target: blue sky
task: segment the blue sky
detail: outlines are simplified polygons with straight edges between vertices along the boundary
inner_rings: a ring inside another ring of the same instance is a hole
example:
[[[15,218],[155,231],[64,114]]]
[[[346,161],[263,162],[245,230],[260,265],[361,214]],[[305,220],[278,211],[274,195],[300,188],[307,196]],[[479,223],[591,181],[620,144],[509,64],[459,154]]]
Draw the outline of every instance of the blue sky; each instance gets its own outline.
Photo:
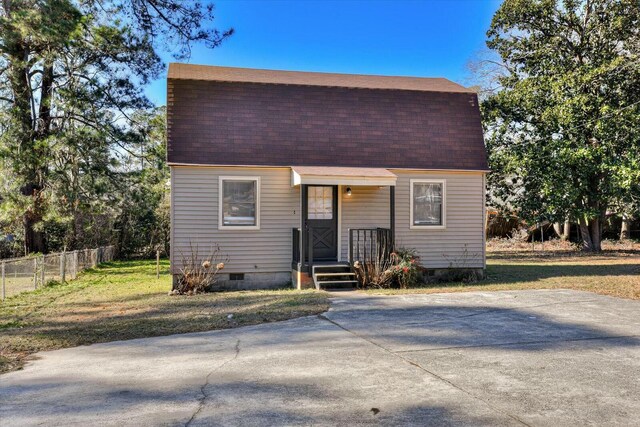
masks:
[[[199,64],[307,71],[436,77],[446,77],[463,85],[469,75],[465,64],[480,50],[484,49],[485,34],[493,14],[500,4],[500,0],[470,0],[356,1],[326,0],[322,1],[216,0],[217,27],[223,29],[233,27],[237,32],[217,49],[207,49],[201,46],[196,46],[188,63]],[[164,78],[151,83],[146,90],[151,100],[159,106],[166,102],[166,86]],[[162,58],[167,62],[171,61],[171,56],[167,53]]]

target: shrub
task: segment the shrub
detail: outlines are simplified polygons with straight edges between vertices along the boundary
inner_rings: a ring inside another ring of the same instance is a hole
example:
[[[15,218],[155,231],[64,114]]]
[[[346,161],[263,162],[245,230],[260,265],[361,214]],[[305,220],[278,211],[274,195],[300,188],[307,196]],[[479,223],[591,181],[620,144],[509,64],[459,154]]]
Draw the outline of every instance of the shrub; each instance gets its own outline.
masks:
[[[391,260],[381,254],[374,262],[364,262],[356,261],[353,266],[359,286],[362,288],[376,288],[381,289],[391,287],[394,277],[390,269],[392,265]]]
[[[356,261],[353,266],[360,287],[365,288],[375,288],[379,289],[388,288],[402,288],[404,289],[417,286],[422,282],[422,268],[419,263],[419,257],[414,249],[399,248],[388,257],[381,253],[377,259],[372,262],[364,262]]]
[[[190,244],[190,249],[187,255],[181,253],[182,259],[182,265],[176,287],[175,287],[171,294],[184,294],[191,295],[210,291],[217,280],[217,275],[219,271],[223,269],[229,258],[223,257],[219,245],[213,245],[207,256],[201,257],[199,254],[199,246]]]
[[[417,286],[422,283],[422,269],[419,263],[419,257],[415,249],[400,248],[391,254],[392,268],[391,270],[397,285],[399,288],[404,289]]]
[[[474,252],[470,252],[467,244],[464,244],[461,254],[457,256],[450,256],[446,254],[441,255],[449,262],[449,270],[455,269],[466,270],[470,269],[474,265],[478,264],[482,253]]]

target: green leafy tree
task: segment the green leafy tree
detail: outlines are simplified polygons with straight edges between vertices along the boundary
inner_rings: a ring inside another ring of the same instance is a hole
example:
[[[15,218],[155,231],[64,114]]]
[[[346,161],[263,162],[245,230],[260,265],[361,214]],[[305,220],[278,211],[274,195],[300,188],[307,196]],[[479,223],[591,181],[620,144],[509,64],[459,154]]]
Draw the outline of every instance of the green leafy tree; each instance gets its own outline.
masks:
[[[493,195],[531,223],[544,220],[557,221],[572,217],[579,223],[584,250],[601,250],[602,225],[608,210],[638,199],[640,176],[640,3],[636,0],[506,0],[494,16],[489,30],[487,44],[501,59],[498,91],[486,98],[482,105],[491,169],[490,183]]]
[[[174,0],[0,0],[0,160],[0,168],[3,175],[1,191],[0,223],[21,228],[26,252],[47,250],[47,233],[54,241],[61,238],[60,223],[73,223],[72,243],[86,241],[83,233],[91,227],[103,229],[103,222],[114,215],[114,179],[122,162],[140,146],[141,140],[133,112],[152,108],[141,87],[152,79],[158,78],[165,69],[156,49],[171,50],[176,58],[188,57],[192,43],[203,43],[212,48],[218,46],[233,30],[221,32],[212,27],[213,5]]]
[[[128,160],[122,163],[127,167],[119,175],[117,183],[117,193],[121,195],[117,208],[118,213],[114,217],[114,227],[117,246],[121,256],[150,256],[157,249],[169,254],[169,238],[170,224],[169,209],[170,189],[168,185],[169,171],[166,162],[166,109],[161,107],[153,111],[138,111],[133,116],[137,124],[136,130],[140,136],[140,142],[137,153],[130,155]]]

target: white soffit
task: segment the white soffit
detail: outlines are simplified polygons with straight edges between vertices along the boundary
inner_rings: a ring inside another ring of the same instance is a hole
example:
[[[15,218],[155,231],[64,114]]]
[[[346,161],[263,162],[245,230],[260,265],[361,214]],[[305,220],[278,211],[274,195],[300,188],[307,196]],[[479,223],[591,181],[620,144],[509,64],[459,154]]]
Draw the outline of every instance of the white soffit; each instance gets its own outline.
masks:
[[[308,185],[342,185],[365,186],[395,186],[397,178],[397,176],[388,170],[383,168],[334,167],[298,166],[292,166],[292,187],[303,184]]]

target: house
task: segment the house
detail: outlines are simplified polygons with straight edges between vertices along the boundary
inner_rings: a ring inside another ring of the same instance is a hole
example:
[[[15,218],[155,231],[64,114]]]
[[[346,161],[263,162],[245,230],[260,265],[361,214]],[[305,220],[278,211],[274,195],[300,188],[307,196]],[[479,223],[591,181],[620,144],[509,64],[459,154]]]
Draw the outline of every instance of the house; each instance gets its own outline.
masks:
[[[299,72],[234,68],[173,63],[169,65],[167,109],[168,159],[171,170],[171,258],[173,275],[179,274],[182,256],[193,244],[204,250],[217,243],[229,258],[219,284],[228,288],[257,288],[278,286],[292,281],[299,289],[312,283],[311,273],[341,271],[339,267],[399,246],[417,250],[422,263],[432,274],[452,268],[485,270],[485,175],[488,169],[477,96],[472,90],[445,79]]]

